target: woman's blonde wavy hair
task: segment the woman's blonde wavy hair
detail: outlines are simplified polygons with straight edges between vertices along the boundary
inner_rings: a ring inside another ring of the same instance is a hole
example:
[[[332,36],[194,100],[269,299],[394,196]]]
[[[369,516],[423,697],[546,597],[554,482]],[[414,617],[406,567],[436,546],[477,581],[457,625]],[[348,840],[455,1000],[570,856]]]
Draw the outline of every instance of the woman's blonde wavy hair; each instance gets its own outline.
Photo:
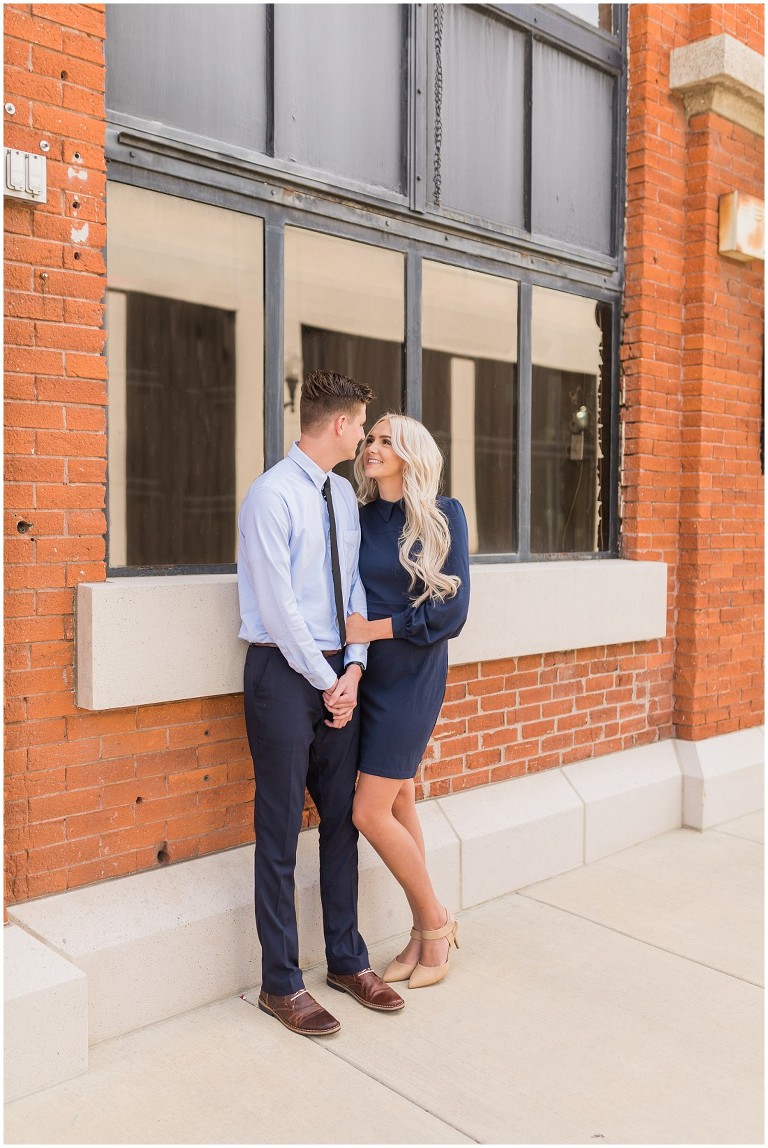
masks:
[[[403,500],[405,512],[405,524],[399,542],[399,561],[410,576],[409,591],[413,591],[419,581],[426,589],[412,601],[416,606],[430,598],[442,601],[455,595],[461,583],[459,576],[441,573],[451,544],[448,521],[436,503],[443,467],[443,457],[432,435],[419,421],[399,413],[387,412],[377,422],[388,420],[390,424],[392,449],[403,461]],[[364,506],[378,497],[378,483],[365,475],[361,448],[354,465],[358,499]]]

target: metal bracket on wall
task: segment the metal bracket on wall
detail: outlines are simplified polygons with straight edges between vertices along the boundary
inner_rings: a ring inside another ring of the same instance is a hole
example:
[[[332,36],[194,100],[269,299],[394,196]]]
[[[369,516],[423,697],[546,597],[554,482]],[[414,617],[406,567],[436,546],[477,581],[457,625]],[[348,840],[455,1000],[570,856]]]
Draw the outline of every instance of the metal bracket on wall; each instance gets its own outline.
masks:
[[[45,156],[9,148],[5,148],[5,176],[4,193],[6,197],[21,199],[32,202],[43,203],[47,202],[47,173]]]

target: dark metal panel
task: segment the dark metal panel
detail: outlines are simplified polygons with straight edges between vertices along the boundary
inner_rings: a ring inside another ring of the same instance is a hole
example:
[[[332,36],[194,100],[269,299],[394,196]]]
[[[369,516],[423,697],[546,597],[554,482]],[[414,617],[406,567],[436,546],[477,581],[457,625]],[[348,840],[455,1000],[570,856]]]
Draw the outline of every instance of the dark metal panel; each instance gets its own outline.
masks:
[[[275,153],[287,162],[348,177],[404,193],[403,166],[403,86],[401,80],[405,50],[401,4],[279,4],[275,6]]]
[[[436,99],[430,100],[429,119],[430,170],[436,158],[440,163],[441,187],[440,204],[450,209],[511,226],[524,227],[525,141],[525,36],[510,27],[462,5],[444,5],[442,40],[430,53],[430,92],[436,84],[436,54],[440,52],[442,76],[441,142],[436,141]]]
[[[535,34],[537,39],[562,47],[570,53],[617,73],[623,65],[622,50],[616,36],[595,28],[589,28],[563,11],[559,11],[555,5],[524,4],[493,4],[476,6]]]
[[[531,437],[532,381],[531,331],[532,315],[532,290],[530,284],[521,281],[518,291],[518,456],[519,463],[518,480],[518,553],[522,559],[530,558],[531,498]]]
[[[427,161],[426,147],[427,133],[427,43],[426,6],[422,4],[410,4],[409,9],[408,57],[408,85],[409,99],[408,132],[408,172],[409,206],[412,211],[423,212],[425,208],[427,191],[426,167]]]
[[[614,5],[614,20],[617,38],[624,49],[624,61],[622,71],[616,83],[614,106],[614,124],[615,128],[614,147],[614,171],[615,185],[613,209],[613,250],[618,260],[618,267],[622,284],[624,280],[624,225],[626,205],[627,114],[627,71],[626,48],[628,29],[627,5]]]
[[[405,384],[404,407],[405,412],[412,417],[420,420],[422,416],[422,307],[421,303],[422,283],[422,261],[420,255],[411,251],[406,255],[405,282],[406,330],[404,380]]]
[[[284,284],[284,228],[282,220],[267,220],[264,230],[264,274],[265,296],[264,331],[264,466],[266,470],[280,460],[284,454]]]
[[[265,4],[115,4],[106,5],[106,86],[108,108],[258,151],[265,151],[267,128],[267,104],[264,77],[266,69],[266,33]]]
[[[264,81],[266,108],[266,118],[267,122],[265,151],[268,156],[274,157],[275,116],[274,87],[274,4],[267,4],[266,10],[265,76]]]
[[[614,130],[613,105],[616,80],[588,65],[544,44],[535,43],[534,47],[533,78],[532,231],[562,240],[572,244],[610,254],[613,246]]]
[[[523,165],[524,187],[524,209],[523,226],[527,232],[531,232],[532,222],[532,142],[533,120],[532,102],[533,98],[533,41],[531,36],[525,36],[524,86],[524,156]]]

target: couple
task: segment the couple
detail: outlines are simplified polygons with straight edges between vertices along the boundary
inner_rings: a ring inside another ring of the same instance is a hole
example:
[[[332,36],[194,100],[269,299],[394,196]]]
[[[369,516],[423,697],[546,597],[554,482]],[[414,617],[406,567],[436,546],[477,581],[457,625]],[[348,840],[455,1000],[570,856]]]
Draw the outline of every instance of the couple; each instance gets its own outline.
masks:
[[[463,629],[469,602],[468,533],[460,503],[437,495],[443,461],[435,442],[421,423],[400,414],[385,415],[365,437],[366,404],[375,397],[367,386],[332,371],[310,373],[301,390],[300,437],[284,459],[253,482],[239,512],[238,583],[242,624],[240,636],[249,642],[244,671],[245,716],[255,775],[255,908],[263,961],[259,1006],[296,1033],[319,1036],[337,1032],[341,1025],[305,990],[299,960],[293,877],[306,786],[319,812],[320,885],[329,987],[349,993],[365,1007],[390,1012],[404,1008],[404,1001],[388,984],[407,980],[411,989],[436,983],[446,974],[457,923],[432,891],[415,802],[414,776],[438,716],[447,677],[447,640]],[[367,949],[357,927],[358,830],[366,836],[403,888],[414,916],[411,939],[381,978],[370,969]],[[331,469],[354,456],[360,509],[350,484]]]

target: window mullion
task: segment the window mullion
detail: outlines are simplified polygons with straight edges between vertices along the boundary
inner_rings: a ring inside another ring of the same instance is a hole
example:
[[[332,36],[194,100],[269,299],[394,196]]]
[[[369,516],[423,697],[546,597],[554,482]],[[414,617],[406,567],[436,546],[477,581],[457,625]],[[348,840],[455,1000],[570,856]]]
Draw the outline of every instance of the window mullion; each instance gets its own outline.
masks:
[[[518,296],[518,393],[519,397],[518,416],[518,552],[521,559],[530,558],[531,510],[531,421],[532,399],[531,334],[532,312],[532,289],[530,283],[520,282]]]
[[[410,209],[423,214],[426,206],[427,126],[427,100],[426,9],[424,4],[411,4],[408,9],[409,29],[407,55],[408,79],[407,185]]]
[[[405,272],[405,306],[406,310],[404,390],[403,408],[409,416],[421,420],[422,414],[422,259],[420,254],[411,251],[406,255]]]
[[[266,470],[280,460],[284,454],[284,304],[284,222],[282,218],[265,221],[264,236],[264,464]]]

